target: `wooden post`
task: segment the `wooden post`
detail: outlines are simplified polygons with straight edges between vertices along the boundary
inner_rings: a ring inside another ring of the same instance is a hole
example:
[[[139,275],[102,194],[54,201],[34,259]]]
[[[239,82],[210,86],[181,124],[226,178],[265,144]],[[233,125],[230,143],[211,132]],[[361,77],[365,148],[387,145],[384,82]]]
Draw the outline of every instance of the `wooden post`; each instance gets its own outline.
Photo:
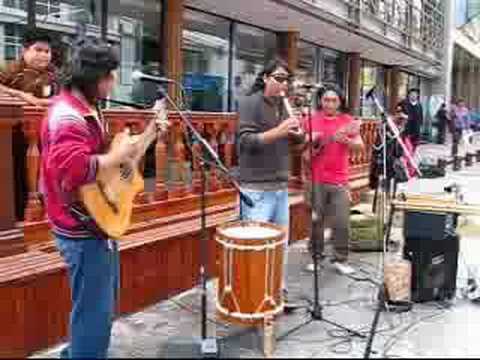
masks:
[[[26,156],[26,175],[28,194],[28,198],[25,211],[25,221],[29,222],[33,222],[42,220],[44,216],[44,212],[38,187],[39,174],[41,158],[39,143],[40,134],[41,120],[45,113],[45,109],[41,109],[30,107],[24,109],[23,132],[28,146]]]
[[[348,106],[352,114],[356,115],[360,115],[360,102],[361,80],[361,61],[359,53],[349,53],[349,68],[348,91]]]
[[[235,152],[235,122],[230,119],[226,120],[223,125],[223,133],[225,137],[225,142],[223,145],[223,152],[224,162],[225,166],[229,169],[233,166],[233,159]],[[228,179],[224,177],[222,187],[229,188],[234,187]]]
[[[21,105],[15,105],[4,103],[0,103],[0,152],[2,155],[2,161],[0,161],[0,172],[2,175],[2,186],[0,186],[0,202],[2,205],[0,208],[0,230],[6,230],[13,229],[15,225],[14,179],[14,174],[12,148],[12,132],[13,126],[19,123],[23,116],[23,110]]]
[[[214,123],[210,123],[206,125],[206,132],[208,135],[208,140],[210,145],[215,152],[218,153],[218,143],[217,138],[219,130],[218,125]],[[219,190],[219,183],[217,175],[217,170],[215,166],[210,166],[209,176],[208,181],[208,192],[215,192]]]
[[[171,130],[172,158],[172,162],[174,170],[173,173],[174,179],[172,182],[172,188],[169,192],[170,197],[174,198],[183,197],[186,195],[187,191],[185,182],[186,178],[185,173],[185,146],[183,140],[183,126],[180,120],[172,121]]]
[[[287,63],[290,70],[294,73],[296,72],[298,66],[299,50],[298,48],[299,34],[298,30],[290,30],[286,32],[277,32],[277,49],[278,53]],[[289,181],[289,183],[292,187],[298,187],[301,183],[301,175],[302,171],[301,164],[301,152],[291,145],[290,147]]]
[[[182,81],[183,70],[182,47],[183,16],[184,8],[184,0],[167,0],[163,2],[165,8],[164,47],[165,51],[163,58],[166,63],[166,69],[167,77],[175,80],[181,83]],[[174,84],[168,84],[168,93],[174,101],[178,100],[181,92],[179,88]]]
[[[299,32],[295,30],[291,30],[286,32],[277,32],[277,51],[280,57],[284,59],[287,63],[291,71],[295,72],[298,66],[298,58],[299,54],[298,47]]]
[[[167,178],[168,150],[168,146],[166,142],[168,141],[168,137],[157,136],[157,141],[155,147],[155,156],[156,176],[156,180],[154,197],[155,201],[162,201],[168,199],[168,191],[166,185]]]

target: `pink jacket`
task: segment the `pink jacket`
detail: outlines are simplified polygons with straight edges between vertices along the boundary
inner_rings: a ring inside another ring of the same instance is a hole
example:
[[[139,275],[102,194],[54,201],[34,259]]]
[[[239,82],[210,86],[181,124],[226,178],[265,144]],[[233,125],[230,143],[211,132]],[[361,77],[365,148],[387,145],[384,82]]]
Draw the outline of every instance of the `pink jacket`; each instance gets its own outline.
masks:
[[[83,185],[94,181],[97,173],[97,154],[102,153],[105,145],[104,140],[105,131],[101,121],[91,110],[84,100],[77,97],[69,91],[63,91],[54,100],[49,109],[47,118],[43,121],[41,134],[42,150],[41,179],[40,187],[45,199],[47,214],[53,232],[59,235],[77,238],[92,237],[76,219],[71,216],[68,209],[70,204],[76,202],[77,190]]]

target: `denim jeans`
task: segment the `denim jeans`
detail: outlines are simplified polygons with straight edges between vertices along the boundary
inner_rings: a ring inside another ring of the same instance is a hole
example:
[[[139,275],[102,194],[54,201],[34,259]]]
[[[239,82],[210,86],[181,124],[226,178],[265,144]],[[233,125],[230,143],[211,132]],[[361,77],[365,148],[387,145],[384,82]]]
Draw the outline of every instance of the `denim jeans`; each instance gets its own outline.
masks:
[[[248,220],[273,223],[280,226],[285,230],[286,239],[283,262],[283,287],[286,288],[286,276],[287,254],[288,243],[290,238],[289,229],[289,212],[288,189],[283,190],[273,191],[265,191],[243,190],[244,193],[251,198],[254,203],[254,207],[250,207],[242,202],[240,203],[241,220]]]
[[[116,242],[102,240],[94,238],[76,240],[56,235],[56,244],[67,265],[71,292],[72,304],[69,329],[70,343],[61,353],[61,358],[107,358],[111,332],[119,286],[119,263],[118,248]]]

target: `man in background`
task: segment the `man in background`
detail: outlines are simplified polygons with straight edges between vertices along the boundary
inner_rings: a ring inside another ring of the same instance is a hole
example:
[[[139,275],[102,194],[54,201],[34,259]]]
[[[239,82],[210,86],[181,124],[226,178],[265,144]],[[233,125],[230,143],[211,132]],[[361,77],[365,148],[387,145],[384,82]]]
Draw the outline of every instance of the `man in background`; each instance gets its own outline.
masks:
[[[51,62],[52,56],[51,46],[52,40],[47,33],[39,29],[30,29],[25,34],[23,41],[23,47],[20,59],[8,63],[0,69],[0,95],[5,94],[24,101],[30,105],[37,106],[47,106],[50,100],[47,98],[58,92],[59,88],[56,73]],[[21,123],[13,128],[13,152],[15,187],[15,207],[16,217],[18,221],[23,220],[27,197],[26,178],[26,155],[27,145],[22,130]]]
[[[408,120],[405,129],[405,136],[408,136],[411,143],[412,143],[414,152],[419,144],[420,138],[421,127],[423,123],[423,108],[419,100],[419,89],[413,88],[408,91],[407,98],[403,100],[400,104],[402,108],[403,113],[407,114]]]
[[[15,61],[9,63],[0,70],[0,91],[36,106],[45,106],[49,104],[48,98],[58,92],[58,86],[56,73],[54,67],[51,62],[52,58],[51,44],[52,40],[49,34],[39,29],[31,29],[26,32],[23,41],[23,46],[21,58]]]

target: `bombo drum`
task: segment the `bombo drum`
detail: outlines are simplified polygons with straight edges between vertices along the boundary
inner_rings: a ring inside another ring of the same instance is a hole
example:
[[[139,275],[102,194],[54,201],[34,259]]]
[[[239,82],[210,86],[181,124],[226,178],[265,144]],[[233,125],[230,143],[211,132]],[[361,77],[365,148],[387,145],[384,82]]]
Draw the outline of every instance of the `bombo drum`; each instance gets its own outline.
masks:
[[[225,320],[232,323],[243,325],[261,325],[265,317],[279,314],[283,309],[282,283],[284,247],[286,242],[285,231],[279,226],[267,223],[247,221],[238,221],[217,227],[216,240],[220,247],[220,259],[219,278],[216,303],[217,313]]]

